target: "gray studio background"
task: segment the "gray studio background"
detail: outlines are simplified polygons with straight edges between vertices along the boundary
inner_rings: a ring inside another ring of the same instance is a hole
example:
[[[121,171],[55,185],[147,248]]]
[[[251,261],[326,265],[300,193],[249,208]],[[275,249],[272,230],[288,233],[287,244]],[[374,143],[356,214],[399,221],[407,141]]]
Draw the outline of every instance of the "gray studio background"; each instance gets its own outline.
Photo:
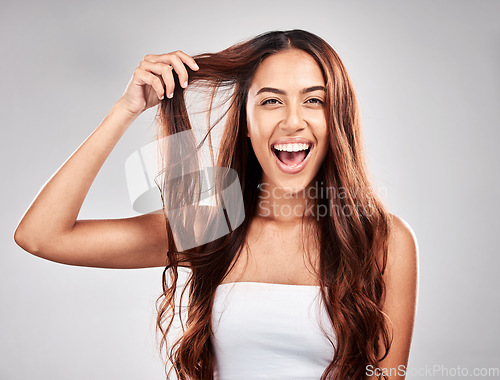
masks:
[[[318,34],[334,47],[350,73],[360,100],[369,165],[390,211],[408,221],[417,236],[420,256],[419,300],[409,364],[410,370],[436,366],[452,368],[500,367],[498,273],[498,155],[500,83],[499,76],[500,51],[499,2],[491,1],[343,1],[292,2],[288,1],[217,2],[125,1],[30,1],[2,3],[0,18],[1,126],[2,204],[0,238],[0,380],[162,379],[162,364],[156,352],[154,337],[155,299],[160,295],[162,268],[126,270],[74,267],[44,260],[23,251],[13,240],[14,228],[45,182],[96,128],[122,94],[134,70],[147,53],[159,54],[179,49],[191,55],[220,49],[267,30],[301,28]],[[81,209],[80,219],[121,218],[137,215],[130,205],[123,166],[128,156],[153,138],[153,110],[141,115],[130,127],[102,167]],[[408,375],[409,380],[425,376]]]

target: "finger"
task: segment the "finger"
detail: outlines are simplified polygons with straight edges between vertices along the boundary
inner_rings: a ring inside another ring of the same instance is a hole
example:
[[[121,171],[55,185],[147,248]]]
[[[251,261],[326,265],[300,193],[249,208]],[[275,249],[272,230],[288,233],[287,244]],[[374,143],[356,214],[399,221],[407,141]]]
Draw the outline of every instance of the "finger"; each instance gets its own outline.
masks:
[[[183,62],[177,55],[174,55],[170,57],[170,65],[173,67],[177,74],[179,78],[179,82],[182,87],[186,88],[188,84],[188,73],[185,66]]]
[[[192,70],[198,70],[199,68],[195,60],[190,56],[183,52],[179,50],[174,53],[179,56],[183,62],[187,64]]]
[[[163,54],[159,55],[149,54],[144,57],[144,60],[152,62],[157,62],[170,63],[171,55],[176,55],[193,70],[198,71],[199,67],[196,62],[193,58],[182,51],[178,49],[177,51],[170,53]]]
[[[163,99],[164,93],[163,83],[160,78],[148,71],[144,70],[140,68],[135,69],[135,74],[139,80],[140,84],[147,84],[151,86],[157,94],[159,99]]]
[[[159,55],[149,54],[144,57],[145,62],[146,61],[151,62],[153,63],[161,61],[160,57],[163,55]]]
[[[179,77],[180,84],[187,81],[187,73],[182,63],[179,58],[172,55],[166,54],[165,57],[156,57],[149,55],[145,57],[145,60],[141,61],[140,66],[146,70],[148,70],[154,74],[161,75],[164,81],[165,85],[165,90],[168,98],[172,98],[175,87],[175,83],[172,71],[174,69],[174,65],[177,66],[176,72],[182,71],[184,69],[186,79]]]
[[[141,61],[139,66],[143,69],[152,73],[152,74],[160,76],[162,78],[164,89],[165,87],[165,92],[170,99],[173,95],[173,93],[175,86],[175,84],[172,72],[172,67],[167,64],[158,62],[154,63],[147,61]]]

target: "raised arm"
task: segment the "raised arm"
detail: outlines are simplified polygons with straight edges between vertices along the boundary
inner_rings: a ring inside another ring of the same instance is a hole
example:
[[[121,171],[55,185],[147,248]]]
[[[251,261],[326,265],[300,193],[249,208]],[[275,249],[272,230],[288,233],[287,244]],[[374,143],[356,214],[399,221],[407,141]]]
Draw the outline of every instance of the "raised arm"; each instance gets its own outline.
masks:
[[[193,70],[198,69],[193,59],[184,53],[178,51],[160,55],[147,55],[136,69],[124,93],[102,122],[44,185],[20,221],[14,234],[14,241],[25,250],[37,256],[50,260],[71,265],[110,268],[137,268],[165,266],[167,257],[166,226],[163,214],[148,214],[124,219],[86,220],[76,220],[85,198],[99,170],[121,137],[134,120],[146,109],[158,105],[165,93],[169,95],[174,91],[172,68],[177,72],[181,83],[187,82],[188,76],[184,63],[189,64]]]

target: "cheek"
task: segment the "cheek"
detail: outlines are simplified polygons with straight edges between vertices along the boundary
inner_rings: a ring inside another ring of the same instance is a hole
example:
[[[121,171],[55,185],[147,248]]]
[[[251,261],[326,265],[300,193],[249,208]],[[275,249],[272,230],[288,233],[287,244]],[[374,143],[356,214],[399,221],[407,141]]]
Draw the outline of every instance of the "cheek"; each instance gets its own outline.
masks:
[[[247,127],[248,133],[252,136],[252,140],[256,143],[258,142],[259,145],[266,144],[272,133],[272,128],[269,128],[271,124],[257,115],[253,115],[253,117],[247,117]]]
[[[251,140],[252,147],[257,157],[263,157],[266,153],[267,148],[267,144],[263,139],[258,136],[256,136],[252,135]]]
[[[327,155],[326,154],[329,148],[329,134],[325,127],[325,130],[322,130],[317,136],[320,149],[320,152],[323,157]]]
[[[250,141],[254,152],[258,160],[261,164],[267,161],[269,152],[268,149],[269,142],[268,144],[269,137],[262,133],[262,131],[255,124],[251,130],[251,134]]]

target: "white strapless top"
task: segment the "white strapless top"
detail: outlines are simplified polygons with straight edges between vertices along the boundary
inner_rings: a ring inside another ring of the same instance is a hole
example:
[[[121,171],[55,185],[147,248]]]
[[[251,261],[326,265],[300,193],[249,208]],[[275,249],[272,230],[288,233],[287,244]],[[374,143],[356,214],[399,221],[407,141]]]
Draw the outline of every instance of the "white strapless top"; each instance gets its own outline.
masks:
[[[219,285],[215,295],[212,318],[213,335],[212,339],[216,358],[214,378],[218,380],[246,380],[269,379],[277,380],[308,379],[319,379],[326,368],[333,359],[334,349],[331,343],[321,330],[320,325],[324,328],[330,338],[336,344],[335,334],[322,300],[319,286],[297,285],[251,282],[233,282]]]

